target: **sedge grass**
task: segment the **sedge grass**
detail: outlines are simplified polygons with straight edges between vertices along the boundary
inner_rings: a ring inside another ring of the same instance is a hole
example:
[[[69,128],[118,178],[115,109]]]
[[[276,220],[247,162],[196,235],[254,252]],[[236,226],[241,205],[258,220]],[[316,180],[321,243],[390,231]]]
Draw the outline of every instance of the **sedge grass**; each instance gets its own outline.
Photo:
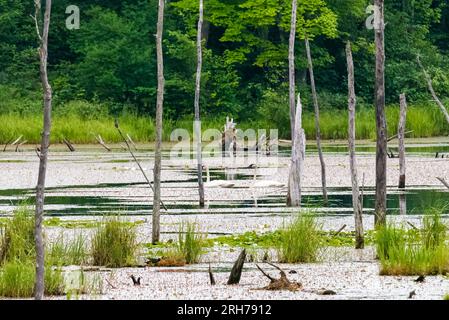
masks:
[[[95,265],[111,267],[125,267],[134,265],[136,262],[137,248],[138,250],[136,230],[134,226],[120,219],[120,217],[109,217],[104,219],[103,223],[99,223],[93,235],[91,242],[91,251],[93,263]]]
[[[317,262],[319,251],[323,244],[322,227],[317,221],[316,216],[311,213],[301,213],[288,225],[282,230],[278,249],[280,262],[286,263],[311,262]]]

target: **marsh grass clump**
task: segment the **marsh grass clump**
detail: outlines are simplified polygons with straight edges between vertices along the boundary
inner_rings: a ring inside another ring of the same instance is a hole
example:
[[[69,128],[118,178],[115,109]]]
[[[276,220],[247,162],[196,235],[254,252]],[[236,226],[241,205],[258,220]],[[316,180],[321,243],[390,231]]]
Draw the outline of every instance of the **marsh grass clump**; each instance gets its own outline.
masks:
[[[0,270],[0,296],[5,297],[20,298],[32,297],[34,292],[35,272],[35,266],[31,260],[25,261],[14,260],[12,261],[6,262]],[[45,290],[45,295],[60,295],[64,294],[65,288],[64,279],[60,268],[53,268],[50,266],[46,266],[44,278]]]
[[[32,259],[35,255],[34,232],[34,218],[30,210],[23,206],[15,210],[12,218],[6,221],[6,222],[0,229],[0,265],[13,259],[22,260]]]
[[[204,245],[204,240],[202,236],[199,231],[196,223],[187,222],[182,224],[181,225],[179,230],[178,237],[177,249],[180,255],[183,256],[187,264],[190,264],[199,262],[203,249]]]
[[[281,237],[278,249],[280,262],[288,263],[307,262],[316,262],[318,259],[319,250],[323,244],[322,227],[317,221],[316,216],[310,213],[304,213],[298,215],[292,222],[281,231]]]
[[[65,241],[62,235],[54,242],[49,246],[46,257],[50,265],[64,266],[71,265],[83,265],[87,263],[89,256],[86,246],[86,242],[84,236],[80,233],[75,236],[71,241]]]
[[[449,272],[449,247],[446,243],[446,226],[442,223],[440,213],[435,211],[423,218],[423,230],[407,230],[403,227],[396,227],[390,224],[382,227],[377,230],[375,240],[377,254],[380,260],[381,266],[380,275],[412,275],[445,274]]]
[[[135,265],[138,246],[137,243],[137,235],[134,225],[128,223],[122,220],[118,217],[104,219],[103,223],[98,224],[91,241],[91,246],[92,261],[94,265],[98,265],[110,267],[123,267]]]
[[[165,248],[157,254],[161,258],[155,264],[156,266],[163,267],[174,267],[183,266],[187,264],[199,263],[204,248],[210,244],[205,240],[203,236],[199,231],[197,223],[186,222],[180,225],[178,233],[178,240],[176,243],[170,242],[169,246]]]

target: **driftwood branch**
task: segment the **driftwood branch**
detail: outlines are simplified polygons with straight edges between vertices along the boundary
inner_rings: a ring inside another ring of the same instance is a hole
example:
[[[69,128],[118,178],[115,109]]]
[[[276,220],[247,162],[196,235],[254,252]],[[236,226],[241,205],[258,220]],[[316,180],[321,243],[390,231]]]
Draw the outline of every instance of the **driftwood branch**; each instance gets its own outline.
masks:
[[[73,151],[74,153],[75,149],[73,145],[68,139],[64,138],[63,141],[64,143],[72,153]]]
[[[128,140],[133,146],[136,151],[137,151],[137,149],[136,145],[132,139],[129,134],[126,134],[126,136]]]
[[[339,234],[345,229],[347,225],[345,224],[337,230],[333,236],[334,237],[335,237]]]
[[[438,179],[443,185],[449,189],[449,184],[444,178],[440,177],[436,177],[436,179]]]
[[[449,113],[445,106],[442,103],[438,97],[435,92],[432,84],[432,80],[430,76],[422,64],[419,55],[417,55],[417,61],[424,74],[428,87],[429,90],[435,102],[436,102],[440,109],[443,113],[447,122],[449,123]]]
[[[131,149],[129,144],[127,140],[124,136],[119,126],[118,120],[116,118],[115,122],[115,126],[125,143],[127,148],[134,160],[138,166],[148,184],[153,192],[155,191],[152,184],[148,178],[145,172],[141,166],[140,163],[135,156]],[[167,209],[161,198],[160,202],[164,209],[167,211]]]
[[[263,269],[256,264],[256,267],[261,271],[263,275],[270,279],[270,283],[265,287],[261,289],[268,290],[283,290],[296,291],[301,289],[302,288],[302,284],[297,282],[291,281],[288,279],[286,273],[279,267],[271,263],[267,263],[271,266],[279,270],[280,272],[280,278],[276,279],[267,274]]]
[[[99,136],[95,136],[95,138],[100,145],[102,146],[109,152],[111,151],[111,147],[110,149],[105,143],[101,136],[102,135],[97,135]]]
[[[398,138],[398,134],[396,134],[392,136],[387,139],[387,142],[389,142],[397,138]],[[415,131],[413,130],[408,130],[410,131],[405,131],[404,134],[405,135],[409,134]]]

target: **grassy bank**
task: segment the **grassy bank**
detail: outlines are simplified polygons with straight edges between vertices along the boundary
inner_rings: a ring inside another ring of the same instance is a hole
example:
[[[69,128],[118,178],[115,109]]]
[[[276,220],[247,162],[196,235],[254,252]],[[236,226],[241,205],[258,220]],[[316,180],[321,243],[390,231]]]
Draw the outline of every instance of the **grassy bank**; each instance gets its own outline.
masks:
[[[114,120],[113,116],[103,115],[97,118],[73,114],[61,114],[55,113],[53,120],[52,134],[51,139],[53,143],[61,142],[64,137],[75,143],[96,143],[95,134],[100,134],[107,143],[121,142],[121,138],[114,127]],[[414,130],[410,137],[427,137],[449,135],[449,126],[445,121],[438,107],[410,106],[407,113],[407,130]],[[42,126],[42,120],[41,115],[22,115],[10,113],[0,115],[0,145],[21,135],[30,143],[37,143],[40,139],[40,134]],[[321,115],[321,133],[323,139],[345,139],[347,135],[347,110],[322,110]],[[127,133],[136,141],[143,142],[152,141],[155,135],[154,120],[148,117],[139,117],[132,115],[123,115],[119,117],[121,129]],[[356,120],[356,134],[358,139],[375,139],[375,114],[373,109],[366,109],[357,111]],[[279,128],[279,138],[289,138],[289,122],[284,119],[262,120],[250,122],[242,122],[237,120],[238,128],[245,130],[249,128],[258,129],[271,129]],[[192,119],[183,119],[181,120],[164,120],[164,141],[169,141],[171,133],[177,128],[186,129],[192,137]],[[389,136],[396,133],[399,114],[398,108],[390,105],[387,109],[387,120]],[[305,112],[303,119],[303,125],[308,139],[313,139],[315,134],[313,113]],[[222,129],[225,119],[219,118],[205,118],[202,123],[203,131],[210,128]]]

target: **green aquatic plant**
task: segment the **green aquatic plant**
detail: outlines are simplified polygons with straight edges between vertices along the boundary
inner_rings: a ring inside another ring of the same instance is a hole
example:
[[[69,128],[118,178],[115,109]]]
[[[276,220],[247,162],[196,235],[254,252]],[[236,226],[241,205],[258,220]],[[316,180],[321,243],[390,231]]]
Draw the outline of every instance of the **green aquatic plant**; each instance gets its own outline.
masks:
[[[281,238],[278,248],[280,261],[286,263],[309,262],[314,262],[318,260],[319,249],[323,246],[322,227],[317,221],[316,216],[309,212],[305,213],[301,213],[288,225],[281,231]]]
[[[137,241],[137,234],[134,226],[121,220],[120,217],[108,217],[101,223],[99,223],[92,237],[91,244],[91,253],[94,266],[97,265],[112,267],[122,267],[131,266],[136,263],[138,246]]]

